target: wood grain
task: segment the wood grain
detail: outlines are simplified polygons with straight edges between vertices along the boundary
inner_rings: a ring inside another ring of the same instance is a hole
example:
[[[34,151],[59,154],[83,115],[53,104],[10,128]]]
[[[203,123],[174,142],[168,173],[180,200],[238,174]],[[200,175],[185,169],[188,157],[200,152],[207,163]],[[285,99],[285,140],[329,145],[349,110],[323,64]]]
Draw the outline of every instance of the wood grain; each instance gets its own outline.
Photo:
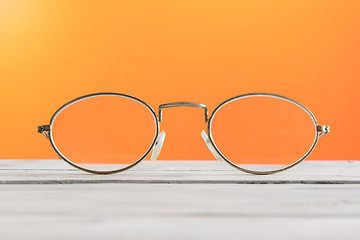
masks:
[[[269,176],[256,176],[242,173],[220,162],[194,162],[190,161],[170,162],[146,162],[127,172],[108,176],[98,176],[80,172],[60,161],[30,161],[15,160],[0,162],[0,239],[158,239],[305,239],[358,239],[360,232],[360,187],[357,183],[360,179],[359,162],[306,162],[286,172]]]

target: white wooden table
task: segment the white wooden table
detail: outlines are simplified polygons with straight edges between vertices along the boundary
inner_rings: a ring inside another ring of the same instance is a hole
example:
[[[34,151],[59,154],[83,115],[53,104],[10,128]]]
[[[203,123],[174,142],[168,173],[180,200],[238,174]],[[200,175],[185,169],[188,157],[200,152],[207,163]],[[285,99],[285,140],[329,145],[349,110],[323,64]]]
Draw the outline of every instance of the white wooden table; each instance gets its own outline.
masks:
[[[59,160],[26,160],[0,160],[0,239],[134,239],[138,240],[205,239],[360,239],[360,162],[316,162],[306,161],[285,172],[268,176],[256,176],[243,173],[221,162],[209,161],[170,161],[144,162],[126,172],[105,176],[93,175],[81,172]]]

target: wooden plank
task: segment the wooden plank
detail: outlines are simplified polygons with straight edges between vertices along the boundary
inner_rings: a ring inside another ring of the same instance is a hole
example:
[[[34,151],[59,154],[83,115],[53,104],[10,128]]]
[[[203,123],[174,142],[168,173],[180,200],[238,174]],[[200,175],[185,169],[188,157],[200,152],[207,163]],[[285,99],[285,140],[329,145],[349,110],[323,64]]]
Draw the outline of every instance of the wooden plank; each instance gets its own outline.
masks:
[[[67,185],[1,185],[0,213],[1,239],[77,239],[81,238],[98,239],[163,239],[265,239],[301,239],[306,238],[315,239],[358,239],[360,222],[360,186],[356,185],[291,185],[237,185],[231,184],[221,185],[199,184],[89,184],[81,185],[71,184]]]
[[[60,160],[39,160],[35,161],[25,160],[2,160],[0,163],[0,183],[5,184],[48,184],[95,183],[184,183],[235,184],[253,184],[270,183],[277,184],[288,183],[297,184],[301,183],[306,184],[360,184],[360,161],[328,161],[324,162],[316,161],[306,161],[293,168],[277,174],[260,176],[243,173],[224,162],[210,161],[158,161],[154,162],[146,161],[125,172],[109,175],[96,175],[83,172],[72,167]]]

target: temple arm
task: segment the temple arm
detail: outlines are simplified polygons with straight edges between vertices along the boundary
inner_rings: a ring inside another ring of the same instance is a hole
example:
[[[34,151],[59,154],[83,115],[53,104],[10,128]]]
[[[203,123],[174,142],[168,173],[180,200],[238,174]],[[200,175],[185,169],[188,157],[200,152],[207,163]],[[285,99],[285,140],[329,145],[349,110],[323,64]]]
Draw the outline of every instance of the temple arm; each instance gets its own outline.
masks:
[[[43,134],[48,140],[49,138],[50,126],[48,125],[40,125],[42,126],[38,126],[38,133]]]

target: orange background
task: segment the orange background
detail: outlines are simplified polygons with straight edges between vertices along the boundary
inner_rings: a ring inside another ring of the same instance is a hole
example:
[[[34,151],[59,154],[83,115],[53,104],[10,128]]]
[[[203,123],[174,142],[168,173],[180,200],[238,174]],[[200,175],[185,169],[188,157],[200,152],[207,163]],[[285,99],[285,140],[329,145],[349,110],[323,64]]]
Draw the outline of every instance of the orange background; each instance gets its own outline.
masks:
[[[62,104],[76,97],[94,92],[109,91],[124,93],[138,97],[149,104],[157,111],[157,106],[162,103],[184,100],[207,104],[211,111],[222,101],[232,96],[248,92],[272,92],[285,95],[301,102],[315,114],[320,124],[331,125],[332,133],[321,140],[309,159],[326,160],[360,160],[359,134],[360,100],[359,66],[360,58],[360,2],[356,0],[332,1],[289,1],[281,0],[227,1],[203,1],[197,0],[167,1],[163,0],[105,1],[40,1],[0,0],[0,126],[1,130],[0,159],[57,158],[46,139],[36,133],[37,125],[48,124],[51,116]],[[199,132],[205,127],[202,110],[179,108],[165,110],[161,127],[168,134],[160,159],[213,159],[202,140]]]

